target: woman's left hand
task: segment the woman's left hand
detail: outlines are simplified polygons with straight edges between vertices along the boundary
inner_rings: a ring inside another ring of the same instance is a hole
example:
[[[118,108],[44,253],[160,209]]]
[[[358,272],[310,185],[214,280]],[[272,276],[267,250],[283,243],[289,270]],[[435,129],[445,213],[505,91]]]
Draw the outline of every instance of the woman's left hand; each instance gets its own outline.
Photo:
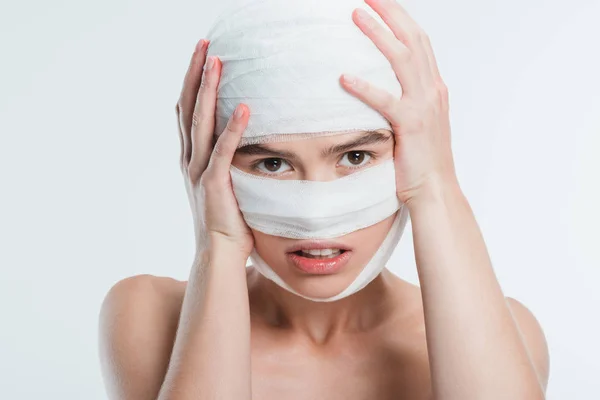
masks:
[[[448,97],[448,90],[440,75],[428,36],[395,0],[364,0],[377,13],[392,31],[390,32],[363,9],[355,9],[353,13],[353,21],[373,42],[389,61],[402,87],[402,97],[397,98],[382,88],[378,88],[359,78],[343,74],[341,80],[342,86],[352,94],[382,114],[390,123],[393,129],[395,140],[394,159],[395,157],[397,194],[400,201],[408,205],[425,197],[436,196],[444,192],[446,188],[458,186],[451,148]]]

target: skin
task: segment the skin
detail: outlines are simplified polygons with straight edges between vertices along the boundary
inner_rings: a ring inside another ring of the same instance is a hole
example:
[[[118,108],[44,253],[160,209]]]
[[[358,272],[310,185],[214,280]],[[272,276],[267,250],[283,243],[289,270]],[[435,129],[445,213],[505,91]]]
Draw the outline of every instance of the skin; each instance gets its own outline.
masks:
[[[239,118],[233,117],[213,147],[215,98],[221,66],[218,59],[201,74],[206,60],[206,41],[200,41],[192,59],[177,107],[182,148],[180,163],[194,218],[197,252],[187,282],[147,275],[131,277],[116,283],[106,296],[100,314],[100,354],[107,391],[111,399],[399,399],[543,399],[548,379],[549,357],[544,333],[532,313],[521,302],[504,296],[496,279],[481,233],[456,177],[450,145],[447,89],[441,80],[427,36],[396,2],[366,0],[391,29],[391,34],[369,17],[362,19],[360,11],[354,11],[353,21],[389,59],[404,90],[400,100],[358,78],[340,79],[341,86],[386,116],[393,128],[390,140],[352,151],[378,151],[377,163],[392,154],[396,168],[398,198],[408,206],[411,217],[420,288],[402,280],[386,269],[364,289],[337,302],[321,303],[307,301],[278,287],[244,264],[254,245],[289,284],[309,295],[328,296],[346,286],[381,242],[393,217],[339,239],[357,250],[353,261],[340,273],[320,281],[293,273],[281,254],[292,241],[253,232],[244,222],[232,192],[229,173],[230,163],[247,170],[261,157],[235,153],[251,111],[241,103]],[[293,152],[292,169],[274,178],[328,180],[350,173],[341,164],[344,154],[321,158],[320,149],[352,140],[352,134],[268,145],[269,150]]]

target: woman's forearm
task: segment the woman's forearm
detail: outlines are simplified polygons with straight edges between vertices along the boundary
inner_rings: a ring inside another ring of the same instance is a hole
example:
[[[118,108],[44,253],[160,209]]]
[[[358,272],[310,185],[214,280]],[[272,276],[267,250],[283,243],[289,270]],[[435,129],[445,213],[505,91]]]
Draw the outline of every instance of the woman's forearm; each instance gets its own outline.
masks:
[[[411,217],[416,261],[422,293],[433,389],[437,400],[498,399],[529,400],[543,399],[544,395],[522,339],[493,270],[484,241],[471,209],[458,184],[441,185],[408,205]]]
[[[167,374],[159,395],[160,400],[177,400],[224,399],[238,400],[251,399],[250,360],[250,317],[245,265],[247,261],[236,246],[224,239],[214,236],[208,249],[199,252],[194,262],[183,302],[177,335]]]

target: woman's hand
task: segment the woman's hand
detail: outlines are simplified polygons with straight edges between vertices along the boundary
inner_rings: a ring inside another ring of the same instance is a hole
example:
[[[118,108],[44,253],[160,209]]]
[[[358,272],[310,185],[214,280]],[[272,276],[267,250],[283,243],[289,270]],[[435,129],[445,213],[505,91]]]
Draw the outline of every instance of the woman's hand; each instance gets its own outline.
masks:
[[[451,149],[449,114],[448,109],[448,90],[441,78],[428,36],[395,0],[365,0],[390,28],[390,32],[364,10],[356,9],[353,14],[353,21],[376,45],[390,62],[402,88],[402,98],[397,98],[382,88],[376,88],[360,78],[343,74],[341,81],[343,87],[355,96],[382,114],[392,124],[395,140],[395,156],[397,193],[399,200],[409,205],[419,198],[438,195],[450,187],[454,188],[458,186]]]
[[[193,215],[197,250],[205,249],[213,238],[220,237],[235,244],[246,258],[251,252],[254,244],[252,234],[245,222],[233,193],[229,170],[236,148],[248,122],[249,110],[245,104],[239,104],[224,130],[213,147],[213,137],[217,90],[220,78],[221,64],[217,57],[206,58],[207,40],[201,40],[195,50],[185,77],[181,94],[176,107],[181,145],[180,166]]]

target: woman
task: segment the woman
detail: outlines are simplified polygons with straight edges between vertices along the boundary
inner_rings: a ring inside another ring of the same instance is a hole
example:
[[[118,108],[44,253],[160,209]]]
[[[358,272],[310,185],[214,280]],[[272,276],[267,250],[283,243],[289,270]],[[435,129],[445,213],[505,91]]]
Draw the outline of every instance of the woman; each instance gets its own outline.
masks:
[[[383,115],[393,129],[262,144],[239,145],[253,110],[240,103],[214,147],[215,105],[222,64],[218,57],[207,57],[208,41],[200,40],[194,53],[177,107],[182,144],[181,165],[194,214],[198,249],[188,282],[150,276],[135,276],[117,283],[106,296],[101,313],[101,355],[108,396],[119,399],[543,399],[548,379],[549,359],[544,333],[533,315],[518,301],[504,296],[494,274],[482,236],[455,174],[451,150],[447,91],[438,70],[428,38],[400,5],[392,1],[364,0],[389,26],[391,33],[361,9],[353,12],[353,21],[390,62],[403,90],[401,99],[356,77],[344,76],[339,80],[344,89]],[[397,213],[367,227],[330,240],[301,240],[271,235],[249,227],[233,192],[231,178],[245,174],[279,180],[333,181],[386,163],[393,162],[397,198],[410,212],[420,288],[402,280],[385,268],[364,286],[335,301],[310,301],[331,298],[348,286],[369,261],[393,226]],[[288,291],[254,267],[244,268],[253,248],[288,286]],[[230,175],[232,164],[240,175]]]

